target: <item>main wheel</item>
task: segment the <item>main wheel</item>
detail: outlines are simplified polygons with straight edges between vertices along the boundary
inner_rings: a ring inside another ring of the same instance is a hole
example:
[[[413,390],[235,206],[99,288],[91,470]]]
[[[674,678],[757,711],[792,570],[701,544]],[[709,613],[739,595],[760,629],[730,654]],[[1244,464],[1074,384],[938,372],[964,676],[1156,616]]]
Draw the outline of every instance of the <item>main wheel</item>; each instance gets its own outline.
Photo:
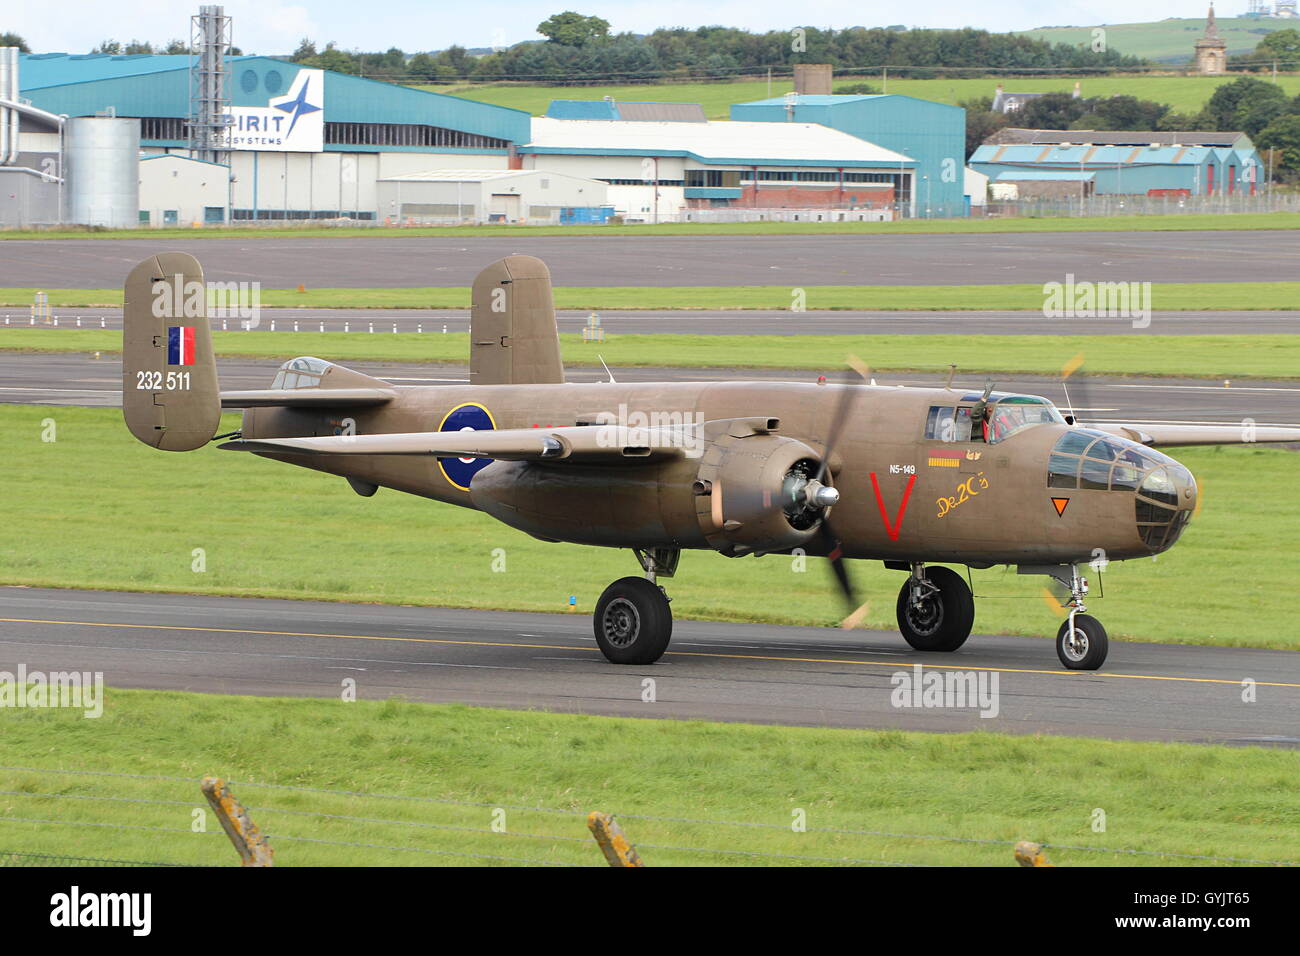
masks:
[[[1100,622],[1090,615],[1079,614],[1074,617],[1074,627],[1072,632],[1069,619],[1061,624],[1056,637],[1056,646],[1059,659],[1067,669],[1096,670],[1104,663],[1108,652],[1108,636]]]
[[[926,570],[926,579],[938,589],[924,596],[919,608],[911,602],[911,578],[904,584],[897,599],[896,614],[900,632],[911,647],[919,651],[951,652],[961,647],[971,632],[974,620],[974,604],[971,592],[965,581],[956,571],[943,567],[937,567]]]
[[[672,627],[672,617],[668,599],[660,588],[645,578],[629,576],[614,582],[602,593],[593,616],[595,638],[600,649],[608,661],[619,664],[651,664],[660,659],[670,642]]]

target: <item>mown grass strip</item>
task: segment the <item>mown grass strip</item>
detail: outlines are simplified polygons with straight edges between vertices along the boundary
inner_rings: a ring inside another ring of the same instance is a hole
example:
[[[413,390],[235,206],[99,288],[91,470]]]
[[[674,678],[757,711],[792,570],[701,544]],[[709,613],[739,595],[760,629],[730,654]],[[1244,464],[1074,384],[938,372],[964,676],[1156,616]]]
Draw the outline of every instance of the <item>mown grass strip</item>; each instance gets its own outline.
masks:
[[[613,367],[770,368],[832,371],[843,368],[848,355],[857,355],[876,371],[915,371],[945,374],[950,363],[969,373],[1059,375],[1065,361],[1082,352],[1090,373],[1101,374],[1208,378],[1216,381],[1253,378],[1300,379],[1300,336],[1279,334],[1242,336],[1222,335],[1167,336],[1140,334],[1099,336],[829,335],[816,336],[734,335],[612,335],[601,344],[584,343],[579,335],[565,334],[560,336],[564,362],[574,366],[599,366],[601,358]],[[279,359],[309,354],[344,363],[351,361],[381,361],[465,364],[470,344],[466,333],[217,332],[213,336],[218,356]],[[0,352],[121,352],[121,333],[113,330],[0,328]],[[1152,355],[1162,356],[1158,367],[1153,367]]]
[[[0,776],[0,848],[71,856],[235,866],[236,853],[208,813],[207,833],[192,833],[193,810],[207,807],[197,788],[202,774],[222,775],[271,841],[277,865],[520,865],[515,861],[605,866],[583,818],[591,809],[614,813],[648,865],[815,865],[821,861],[1013,866],[1012,843],[1021,839],[1095,850],[1048,849],[1056,865],[1209,865],[1159,853],[1295,861],[1294,833],[1300,824],[1300,755],[1294,751],[1048,737],[843,730],[581,716],[369,699],[366,676],[358,675],[359,701],[238,697],[109,688],[103,717],[91,721],[70,710],[0,710],[6,754]],[[1101,834],[1090,827],[1097,806],[1115,823]],[[53,773],[56,769],[134,775],[129,777]],[[794,811],[803,811],[807,832],[793,832]]]
[[[237,238],[243,240],[285,237],[301,238],[571,236],[872,235],[957,234],[1202,231],[1220,231],[1300,228],[1300,213],[1196,213],[1164,215],[1093,217],[1038,217],[975,219],[907,219],[890,222],[802,222],[678,223],[593,226],[519,225],[419,227],[221,227],[106,230],[65,229],[35,230],[0,230],[0,240],[119,239],[194,239]]]

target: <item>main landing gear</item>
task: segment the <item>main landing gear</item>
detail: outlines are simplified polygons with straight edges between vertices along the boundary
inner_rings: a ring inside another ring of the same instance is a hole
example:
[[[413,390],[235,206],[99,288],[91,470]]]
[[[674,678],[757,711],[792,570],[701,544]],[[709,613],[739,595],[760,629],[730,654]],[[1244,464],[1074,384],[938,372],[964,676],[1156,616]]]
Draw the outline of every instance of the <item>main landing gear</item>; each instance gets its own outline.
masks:
[[[974,622],[974,605],[972,593],[965,580],[952,569],[937,567],[927,570],[920,562],[911,565],[911,575],[901,588],[896,605],[896,615],[900,632],[911,647],[919,651],[949,652],[959,649],[969,636]]]
[[[619,579],[606,588],[597,603],[593,618],[595,639],[602,653],[611,663],[640,665],[656,663],[665,652],[671,639],[672,616],[666,591],[657,583],[658,576],[671,577],[675,573],[681,550],[665,548],[636,549],[637,556],[645,572],[645,577],[630,576]]]

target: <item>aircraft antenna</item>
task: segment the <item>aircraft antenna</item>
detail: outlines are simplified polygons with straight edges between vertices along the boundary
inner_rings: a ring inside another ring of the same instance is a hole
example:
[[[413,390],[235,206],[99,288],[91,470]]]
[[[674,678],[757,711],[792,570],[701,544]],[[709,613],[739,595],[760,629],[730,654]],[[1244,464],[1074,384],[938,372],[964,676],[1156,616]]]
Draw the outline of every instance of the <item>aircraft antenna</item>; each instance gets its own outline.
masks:
[[[598,358],[601,362],[608,377],[608,382],[611,384],[617,384],[613,375],[608,366],[605,362],[602,356],[598,354]]]

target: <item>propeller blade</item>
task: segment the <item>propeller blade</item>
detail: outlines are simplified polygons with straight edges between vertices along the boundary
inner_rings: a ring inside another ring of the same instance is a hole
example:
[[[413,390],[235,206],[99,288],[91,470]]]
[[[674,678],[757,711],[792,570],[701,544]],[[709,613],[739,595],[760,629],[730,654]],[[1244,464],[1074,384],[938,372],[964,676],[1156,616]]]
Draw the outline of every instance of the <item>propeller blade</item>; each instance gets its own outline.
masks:
[[[839,537],[835,533],[828,520],[824,519],[821,532],[827,544],[828,558],[835,579],[846,604],[850,610],[858,607],[859,603],[854,586],[848,573]]]
[[[821,465],[815,479],[824,484],[835,448],[848,422],[852,407],[855,403],[858,395],[855,389],[851,387],[851,376],[847,376],[826,437]],[[865,382],[870,381],[870,370],[858,357],[851,355],[846,360],[851,369]]]

